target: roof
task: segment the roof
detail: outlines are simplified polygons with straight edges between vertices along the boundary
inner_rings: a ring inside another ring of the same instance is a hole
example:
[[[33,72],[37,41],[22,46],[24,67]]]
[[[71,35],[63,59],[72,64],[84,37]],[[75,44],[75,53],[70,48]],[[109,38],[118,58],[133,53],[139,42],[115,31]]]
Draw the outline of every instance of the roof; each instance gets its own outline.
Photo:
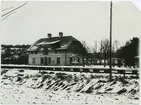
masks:
[[[38,40],[33,44],[31,45],[27,51],[36,51],[42,47],[40,46],[53,45],[59,43],[60,43],[60,47],[55,49],[57,50],[68,49],[68,48],[73,41],[78,41],[78,40],[71,36],[65,36],[61,37],[56,37],[46,38],[42,38]]]

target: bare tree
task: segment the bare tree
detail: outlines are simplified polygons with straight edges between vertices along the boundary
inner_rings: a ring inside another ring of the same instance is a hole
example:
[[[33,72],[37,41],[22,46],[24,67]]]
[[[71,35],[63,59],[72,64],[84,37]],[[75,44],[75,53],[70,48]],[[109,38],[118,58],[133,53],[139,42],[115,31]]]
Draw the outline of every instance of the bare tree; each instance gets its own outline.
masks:
[[[92,53],[97,53],[97,41],[94,41],[94,46],[92,48]]]
[[[90,51],[90,47],[88,45],[85,41],[81,41],[81,43],[83,47],[86,51],[88,54]]]
[[[100,53],[101,55],[104,59],[104,67],[106,64],[106,59],[110,58],[109,57],[110,47],[110,41],[107,39],[103,39],[105,40],[101,40],[100,47]]]
[[[115,54],[118,49],[119,47],[119,42],[116,40],[114,41],[112,47],[113,45],[112,50]]]

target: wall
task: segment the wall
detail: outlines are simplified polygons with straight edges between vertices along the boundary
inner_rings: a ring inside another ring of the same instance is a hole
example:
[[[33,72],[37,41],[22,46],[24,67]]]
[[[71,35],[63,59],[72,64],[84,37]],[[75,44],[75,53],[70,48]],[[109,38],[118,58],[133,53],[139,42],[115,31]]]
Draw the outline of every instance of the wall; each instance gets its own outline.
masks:
[[[69,52],[68,53],[67,51],[65,56],[65,52],[56,52],[58,53],[53,52],[49,52],[48,55],[43,55],[42,53],[34,54],[29,54],[29,59],[28,60],[29,64],[33,64],[34,66],[33,62],[33,58],[35,58],[36,65],[43,65],[45,64],[41,64],[41,58],[43,58],[43,62],[45,63],[45,57],[50,57],[51,59],[51,64],[46,64],[49,65],[65,65],[66,62],[66,65],[71,65],[70,62],[70,56],[74,62],[75,59],[79,59],[77,58],[79,57],[81,65],[83,61],[81,56],[75,56],[77,57],[72,57],[73,54]],[[57,57],[61,58],[60,59],[60,64],[57,64]],[[66,60],[65,62],[65,58],[66,56]]]
[[[41,63],[41,56],[44,54],[40,53],[37,53],[39,54],[29,54],[28,63],[29,64],[31,64],[32,66],[33,62],[33,58],[35,58],[35,60],[36,64],[34,65],[40,65]]]
[[[41,57],[45,58],[46,57],[51,57],[51,64],[47,64],[50,65],[65,65],[65,53],[59,53],[49,52],[48,55],[42,55]],[[60,64],[57,64],[57,57],[61,58],[60,59]],[[44,59],[44,61],[45,61],[45,60]]]

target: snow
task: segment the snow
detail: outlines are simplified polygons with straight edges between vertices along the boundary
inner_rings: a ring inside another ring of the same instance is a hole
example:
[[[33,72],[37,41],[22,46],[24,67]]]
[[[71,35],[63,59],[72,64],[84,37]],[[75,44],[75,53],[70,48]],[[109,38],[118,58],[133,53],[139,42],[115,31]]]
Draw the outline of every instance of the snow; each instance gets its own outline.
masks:
[[[34,70],[9,69],[7,72],[3,72],[1,76],[1,92],[0,96],[1,98],[0,100],[2,104],[51,104],[51,103],[59,105],[60,104],[98,104],[96,105],[105,104],[111,105],[116,104],[138,104],[139,102],[139,79],[134,77],[129,76],[124,79],[123,76],[119,75],[113,75],[113,79],[112,81],[108,81],[108,75],[104,74],[86,73],[63,72],[55,71],[47,71],[43,73],[39,73],[39,71],[35,70]],[[6,69],[2,69],[2,71],[4,70]]]
[[[60,40],[56,40],[58,41],[47,42],[45,41],[38,44],[36,45],[47,45],[54,44],[60,42]]]

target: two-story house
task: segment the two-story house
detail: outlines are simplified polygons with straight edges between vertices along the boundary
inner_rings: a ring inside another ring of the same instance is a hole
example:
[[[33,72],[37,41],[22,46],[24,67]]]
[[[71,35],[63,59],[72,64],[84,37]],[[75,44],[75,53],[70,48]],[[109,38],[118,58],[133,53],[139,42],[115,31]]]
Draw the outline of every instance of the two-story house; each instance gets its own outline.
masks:
[[[64,65],[72,65],[73,62],[75,62],[82,66],[83,62],[83,53],[84,49],[80,41],[71,36],[63,36],[63,33],[61,32],[60,31],[58,37],[52,37],[52,34],[48,33],[47,36],[47,38],[42,38],[38,40],[32,45],[31,45],[27,51],[28,51],[29,55],[28,59],[28,63],[32,65]]]

